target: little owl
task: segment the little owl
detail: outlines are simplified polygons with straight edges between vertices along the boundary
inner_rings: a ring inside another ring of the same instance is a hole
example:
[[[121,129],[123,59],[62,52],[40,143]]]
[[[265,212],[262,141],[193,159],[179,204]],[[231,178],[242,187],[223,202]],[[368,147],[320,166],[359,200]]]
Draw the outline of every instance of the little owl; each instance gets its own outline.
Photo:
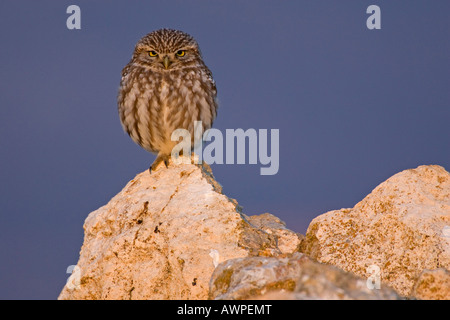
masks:
[[[198,44],[192,36],[180,31],[168,29],[161,29],[148,34],[137,42],[131,60],[123,69],[118,98],[118,109],[122,126],[134,141],[146,150],[157,154],[156,159],[149,168],[150,172],[155,169],[162,161],[167,167],[172,148],[179,142],[171,140],[172,132],[177,129],[187,129],[194,138],[194,121],[202,121],[203,130],[210,129],[217,114],[216,87],[210,71],[203,61]]]

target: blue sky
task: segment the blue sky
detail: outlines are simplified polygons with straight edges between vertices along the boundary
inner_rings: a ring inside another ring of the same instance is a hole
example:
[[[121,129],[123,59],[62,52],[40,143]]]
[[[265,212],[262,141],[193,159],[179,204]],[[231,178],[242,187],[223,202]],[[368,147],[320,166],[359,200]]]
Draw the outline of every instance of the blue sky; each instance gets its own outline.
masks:
[[[285,221],[290,229],[303,233],[313,218],[329,210],[352,207],[376,186],[397,172],[425,164],[437,164],[450,169],[450,37],[449,2],[444,0],[426,1],[205,1],[8,1],[0,2],[0,85],[0,179],[0,247],[0,299],[56,299],[67,278],[66,267],[76,263],[83,238],[83,222],[89,213],[103,205],[139,172],[146,170],[155,157],[140,148],[123,132],[118,117],[116,100],[121,70],[128,62],[135,44],[145,33],[164,27],[179,29],[191,34],[198,40],[205,60],[216,80],[220,105],[215,127],[223,132],[227,129],[280,129],[280,168],[275,176],[260,176],[260,165],[212,165],[214,174],[228,196],[236,198],[247,215],[270,212]],[[66,9],[71,3],[81,7],[81,30],[68,30]],[[368,30],[366,9],[371,3],[381,7],[381,30]]]

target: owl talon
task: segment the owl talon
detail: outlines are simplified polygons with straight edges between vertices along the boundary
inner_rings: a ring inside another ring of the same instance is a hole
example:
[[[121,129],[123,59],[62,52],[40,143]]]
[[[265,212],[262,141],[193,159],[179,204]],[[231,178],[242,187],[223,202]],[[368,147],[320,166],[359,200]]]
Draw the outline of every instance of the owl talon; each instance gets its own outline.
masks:
[[[152,164],[149,168],[149,172],[151,175],[152,171],[155,171],[158,166],[162,161],[166,167],[167,168],[168,168],[169,162],[169,157],[165,155],[160,156],[159,154]]]

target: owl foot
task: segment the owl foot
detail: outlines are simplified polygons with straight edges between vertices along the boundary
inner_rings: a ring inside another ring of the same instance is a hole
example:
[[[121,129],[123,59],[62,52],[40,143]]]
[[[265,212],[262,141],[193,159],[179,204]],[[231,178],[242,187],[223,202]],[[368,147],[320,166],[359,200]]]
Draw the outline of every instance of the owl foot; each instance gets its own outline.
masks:
[[[167,169],[168,168],[169,162],[169,160],[170,156],[166,155],[158,155],[154,162],[152,164],[149,168],[149,172],[151,175],[152,171],[155,171],[158,166],[161,162],[165,162],[164,163]]]

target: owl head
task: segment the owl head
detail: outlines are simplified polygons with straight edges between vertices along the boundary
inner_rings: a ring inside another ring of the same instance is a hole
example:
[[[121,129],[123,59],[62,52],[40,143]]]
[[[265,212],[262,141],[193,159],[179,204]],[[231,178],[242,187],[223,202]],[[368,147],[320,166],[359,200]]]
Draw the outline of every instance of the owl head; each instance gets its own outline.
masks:
[[[133,55],[132,61],[143,67],[149,68],[155,71],[170,71],[180,69],[189,66],[198,66],[199,63],[203,64],[199,46],[193,37],[188,34],[181,31],[169,29],[161,29],[152,32],[140,39],[136,45]]]

